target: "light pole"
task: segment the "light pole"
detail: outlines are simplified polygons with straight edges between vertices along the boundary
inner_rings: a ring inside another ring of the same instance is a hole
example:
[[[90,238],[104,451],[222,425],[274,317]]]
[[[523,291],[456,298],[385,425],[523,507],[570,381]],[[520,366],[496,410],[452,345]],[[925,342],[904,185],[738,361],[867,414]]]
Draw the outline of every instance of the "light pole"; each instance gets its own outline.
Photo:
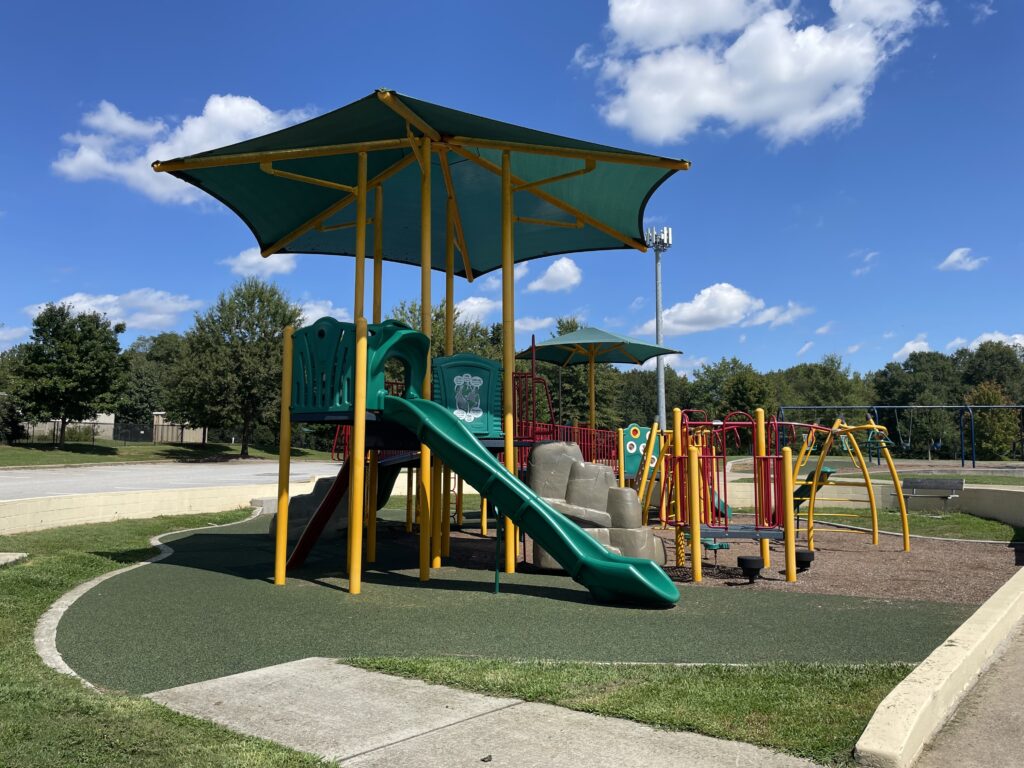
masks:
[[[652,227],[645,232],[646,245],[654,250],[655,260],[656,344],[663,346],[662,306],[662,287],[661,254],[672,246],[672,231],[670,227],[662,227],[659,231]],[[658,422],[661,429],[666,429],[665,374],[663,356],[658,356],[656,362],[657,380]]]

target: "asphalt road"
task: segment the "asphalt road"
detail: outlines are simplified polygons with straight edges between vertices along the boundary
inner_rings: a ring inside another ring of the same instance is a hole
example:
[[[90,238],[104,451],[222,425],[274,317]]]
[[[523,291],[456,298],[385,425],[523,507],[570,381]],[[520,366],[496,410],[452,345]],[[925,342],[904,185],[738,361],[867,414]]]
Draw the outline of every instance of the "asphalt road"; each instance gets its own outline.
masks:
[[[277,479],[277,462],[262,460],[249,460],[211,463],[162,463],[156,464],[132,463],[83,467],[65,467],[1,470],[0,475],[0,500],[6,500],[90,493],[275,483]],[[291,466],[291,481],[298,482],[313,476],[327,476],[336,474],[340,465],[332,462],[293,462]]]

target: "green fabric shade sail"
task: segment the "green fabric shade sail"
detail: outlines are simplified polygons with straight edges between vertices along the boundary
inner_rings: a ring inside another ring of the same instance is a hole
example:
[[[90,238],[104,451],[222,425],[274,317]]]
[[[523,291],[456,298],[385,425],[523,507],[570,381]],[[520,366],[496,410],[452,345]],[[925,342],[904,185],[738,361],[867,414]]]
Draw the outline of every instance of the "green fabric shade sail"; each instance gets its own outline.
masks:
[[[576,331],[535,344],[536,360],[557,364],[563,367],[576,364],[601,363],[613,363],[640,364],[654,357],[669,354],[678,354],[679,350],[663,347],[591,327],[587,327]],[[534,346],[517,354],[518,359],[532,359],[534,352]]]
[[[375,192],[369,195],[368,217],[381,216],[384,260],[420,265],[420,136],[431,137],[431,267],[444,271],[446,258],[446,201],[451,198],[457,211],[455,275],[474,277],[501,267],[501,164],[503,151],[510,151],[514,216],[514,259],[518,262],[560,253],[625,248],[644,250],[642,227],[645,204],[658,186],[688,163],[559,136],[473,115],[381,89],[347,106],[277,132],[199,154],[153,164],[154,170],[168,172],[212,195],[238,214],[254,233],[263,254],[298,253],[354,255],[356,206],[352,204],[359,151],[367,152],[369,186],[383,189],[382,212],[376,211]],[[373,254],[373,224],[367,232],[367,253]]]

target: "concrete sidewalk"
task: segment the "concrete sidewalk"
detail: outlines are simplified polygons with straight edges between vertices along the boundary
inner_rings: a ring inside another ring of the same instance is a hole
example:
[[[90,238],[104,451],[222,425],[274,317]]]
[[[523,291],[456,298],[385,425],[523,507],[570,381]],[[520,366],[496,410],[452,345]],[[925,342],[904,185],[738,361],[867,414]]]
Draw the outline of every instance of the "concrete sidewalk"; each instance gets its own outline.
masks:
[[[985,671],[932,743],[926,747],[916,764],[917,768],[990,768],[1016,766],[1024,766],[1024,624],[1020,624],[1012,634],[1002,655]]]
[[[815,768],[808,761],[749,745],[690,733],[662,731],[629,721],[603,717],[547,705],[490,697],[349,667],[325,658],[312,658],[153,693],[149,697],[179,712],[208,719],[240,732],[268,739],[345,764],[346,768],[456,768],[482,765],[527,767],[587,766],[591,768],[654,768],[685,765],[690,768]]]

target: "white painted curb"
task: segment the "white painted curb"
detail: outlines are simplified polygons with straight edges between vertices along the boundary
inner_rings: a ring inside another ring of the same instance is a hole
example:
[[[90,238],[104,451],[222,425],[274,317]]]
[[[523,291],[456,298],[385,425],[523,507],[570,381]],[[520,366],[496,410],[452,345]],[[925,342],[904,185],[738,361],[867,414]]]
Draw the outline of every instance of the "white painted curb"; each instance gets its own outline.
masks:
[[[876,710],[855,748],[857,764],[871,768],[909,768],[945,723],[985,669],[994,661],[1004,643],[1024,616],[1024,569],[1020,569],[962,625],[885,698]]]

